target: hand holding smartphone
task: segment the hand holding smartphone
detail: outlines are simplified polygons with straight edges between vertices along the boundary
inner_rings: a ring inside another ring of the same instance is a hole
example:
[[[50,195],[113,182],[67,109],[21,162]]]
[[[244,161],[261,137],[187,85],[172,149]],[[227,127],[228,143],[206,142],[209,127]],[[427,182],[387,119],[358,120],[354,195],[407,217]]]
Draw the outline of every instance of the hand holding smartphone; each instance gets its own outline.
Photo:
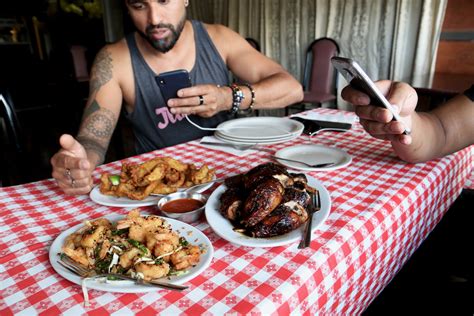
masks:
[[[182,69],[161,73],[155,77],[156,82],[159,87],[166,105],[169,99],[178,98],[177,93],[180,89],[187,88],[192,86],[190,78],[188,71]]]
[[[399,121],[402,120],[385,97],[375,85],[374,83],[356,61],[348,58],[338,57],[331,58],[331,62],[336,69],[341,73],[350,85],[354,88],[367,94],[370,98],[370,104],[386,108],[393,114],[393,120]],[[407,127],[403,133],[403,134],[408,135],[412,132]]]

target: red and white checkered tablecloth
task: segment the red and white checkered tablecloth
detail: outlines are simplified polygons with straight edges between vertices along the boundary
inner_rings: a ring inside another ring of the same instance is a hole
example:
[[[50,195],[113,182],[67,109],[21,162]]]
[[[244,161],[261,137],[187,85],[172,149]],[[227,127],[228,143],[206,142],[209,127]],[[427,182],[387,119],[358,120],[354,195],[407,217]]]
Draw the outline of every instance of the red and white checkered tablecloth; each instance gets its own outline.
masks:
[[[217,236],[204,220],[194,225],[209,237],[216,251],[210,268],[188,283],[190,288],[182,293],[160,290],[151,293],[123,294],[90,290],[91,307],[84,307],[81,288],[63,278],[54,271],[48,259],[49,246],[62,231],[85,220],[113,213],[126,214],[128,210],[94,204],[88,196],[70,197],[63,195],[51,179],[13,187],[0,188],[0,315],[31,315],[82,314],[99,315],[116,313],[121,315],[136,314],[237,314],[302,314],[360,314],[393,277],[438,222],[461,191],[474,166],[473,150],[467,149],[441,159],[419,164],[408,164],[396,159],[388,143],[369,137],[357,123],[350,133],[326,133],[317,136],[311,141],[318,144],[334,145],[353,155],[353,161],[348,167],[328,172],[310,172],[329,189],[333,205],[329,217],[317,230],[310,248],[299,250],[296,244],[272,248],[253,248],[234,245]],[[205,163],[215,168],[219,177],[240,173],[269,160],[266,153],[259,152],[243,158],[201,147],[192,142],[153,152],[128,159],[132,161],[142,161],[158,155],[168,155],[187,162]],[[307,137],[303,136],[294,141],[268,146],[274,149],[307,142]],[[121,161],[99,167],[96,176],[101,172],[120,170]],[[317,109],[324,114],[335,110]],[[154,211],[150,206],[144,210]]]

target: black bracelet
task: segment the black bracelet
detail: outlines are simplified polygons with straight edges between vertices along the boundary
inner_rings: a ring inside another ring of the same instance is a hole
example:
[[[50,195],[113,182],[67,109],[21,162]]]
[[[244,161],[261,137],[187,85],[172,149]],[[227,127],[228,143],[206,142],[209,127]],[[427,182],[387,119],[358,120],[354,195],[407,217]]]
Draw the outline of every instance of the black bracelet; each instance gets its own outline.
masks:
[[[232,90],[232,95],[233,99],[232,104],[232,108],[228,111],[232,114],[234,114],[238,112],[240,108],[242,102],[245,98],[245,97],[242,91],[238,85],[234,84],[233,84],[229,86]]]
[[[251,96],[251,102],[248,108],[239,111],[239,114],[242,114],[247,115],[252,113],[254,109],[253,108],[255,101],[255,91],[252,86],[248,83],[242,83],[250,90]]]

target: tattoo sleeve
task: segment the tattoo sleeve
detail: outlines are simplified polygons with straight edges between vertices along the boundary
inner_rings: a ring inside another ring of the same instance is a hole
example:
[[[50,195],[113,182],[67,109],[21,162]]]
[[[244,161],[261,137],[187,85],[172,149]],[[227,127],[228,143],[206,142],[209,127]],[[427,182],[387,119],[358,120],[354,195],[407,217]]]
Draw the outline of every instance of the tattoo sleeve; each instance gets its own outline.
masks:
[[[96,164],[98,165],[104,162],[106,152],[116,124],[118,119],[116,115],[110,110],[100,106],[95,99],[91,104],[86,107],[83,117],[79,133],[77,137],[78,141],[82,144],[88,153],[97,155],[97,160]]]
[[[91,71],[90,86],[90,95],[91,95],[98,91],[100,88],[102,86],[112,79],[112,60],[111,53],[106,49],[102,49],[97,55],[95,59],[94,64]]]

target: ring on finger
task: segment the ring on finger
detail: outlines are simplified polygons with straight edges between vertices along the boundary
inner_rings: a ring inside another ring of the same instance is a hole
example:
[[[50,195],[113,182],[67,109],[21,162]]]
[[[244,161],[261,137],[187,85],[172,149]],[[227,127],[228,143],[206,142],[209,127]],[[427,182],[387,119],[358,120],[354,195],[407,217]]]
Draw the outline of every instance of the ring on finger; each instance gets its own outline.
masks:
[[[71,178],[71,187],[74,188],[75,188],[76,184],[76,183],[75,179]]]
[[[66,168],[65,172],[65,176],[68,178],[72,179],[71,174],[71,170],[68,168]]]
[[[200,106],[204,104],[204,97],[201,95],[197,96],[199,97],[199,104]]]

